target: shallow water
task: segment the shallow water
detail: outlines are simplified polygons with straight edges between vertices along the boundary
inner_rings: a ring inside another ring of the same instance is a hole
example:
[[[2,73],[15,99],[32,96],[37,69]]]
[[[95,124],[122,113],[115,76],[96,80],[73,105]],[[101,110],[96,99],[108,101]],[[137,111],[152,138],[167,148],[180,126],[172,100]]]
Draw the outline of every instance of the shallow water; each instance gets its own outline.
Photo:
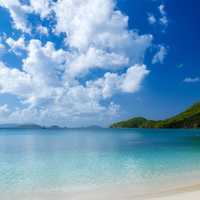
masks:
[[[18,191],[61,191],[67,188],[97,187],[103,185],[128,184],[135,184],[140,185],[153,182],[164,179],[165,177],[182,176],[182,174],[190,173],[194,171],[198,172],[200,169],[200,130],[167,130],[133,129],[70,129],[63,130],[33,129],[26,130],[20,129],[2,129],[0,132],[0,193],[4,192],[10,193]]]

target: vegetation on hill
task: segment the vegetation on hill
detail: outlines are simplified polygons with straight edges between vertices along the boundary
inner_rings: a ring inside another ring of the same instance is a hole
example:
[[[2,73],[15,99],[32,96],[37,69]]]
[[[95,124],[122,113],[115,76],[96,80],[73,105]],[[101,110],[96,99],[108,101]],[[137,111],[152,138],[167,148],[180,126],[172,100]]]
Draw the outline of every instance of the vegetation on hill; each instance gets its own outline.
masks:
[[[126,121],[122,121],[111,125],[111,128],[200,128],[200,102],[198,103],[197,103],[192,106],[185,111],[173,117],[169,118],[165,120],[161,120],[157,121],[153,120],[148,120],[144,118],[140,117],[130,119]]]

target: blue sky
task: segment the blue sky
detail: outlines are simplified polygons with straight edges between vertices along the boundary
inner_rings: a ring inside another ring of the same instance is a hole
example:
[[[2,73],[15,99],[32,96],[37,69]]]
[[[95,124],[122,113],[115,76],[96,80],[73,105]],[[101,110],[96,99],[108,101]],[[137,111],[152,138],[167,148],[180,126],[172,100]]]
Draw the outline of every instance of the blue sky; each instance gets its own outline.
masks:
[[[200,42],[199,37],[200,29],[198,25],[200,17],[198,9],[200,5],[199,1],[163,0],[98,0],[94,1],[90,0],[60,0],[56,1],[48,0],[37,1],[33,0],[1,0],[0,6],[0,123],[36,123],[44,125],[79,126],[98,124],[106,126],[112,122],[134,116],[143,116],[154,119],[166,118],[181,111],[193,103],[200,100],[200,62],[199,58],[200,52]]]
[[[198,9],[200,3],[197,1],[169,1],[171,0],[161,2],[165,5],[169,23],[164,33],[159,32],[160,27],[156,26],[150,27],[144,16],[147,11],[150,12],[154,9],[154,15],[158,14],[157,8],[161,1],[155,1],[153,4],[152,1],[121,1],[123,10],[130,16],[130,27],[133,27],[135,22],[139,30],[152,33],[155,37],[155,43],[160,43],[165,45],[168,49],[168,53],[163,63],[161,64],[152,65],[150,60],[146,60],[146,64],[150,67],[151,73],[147,78],[145,82],[145,86],[141,92],[137,94],[140,98],[142,102],[136,102],[132,99],[130,102],[128,96],[127,100],[128,107],[137,115],[144,115],[148,117],[157,119],[160,118],[164,118],[179,112],[200,99],[200,95],[199,91],[200,85],[198,78],[200,75],[200,62],[199,57],[200,43],[199,36],[200,30],[199,23],[200,15]],[[183,82],[186,77],[191,77],[195,81]],[[134,108],[130,106],[132,103],[138,105]],[[135,2],[139,5],[134,6]]]

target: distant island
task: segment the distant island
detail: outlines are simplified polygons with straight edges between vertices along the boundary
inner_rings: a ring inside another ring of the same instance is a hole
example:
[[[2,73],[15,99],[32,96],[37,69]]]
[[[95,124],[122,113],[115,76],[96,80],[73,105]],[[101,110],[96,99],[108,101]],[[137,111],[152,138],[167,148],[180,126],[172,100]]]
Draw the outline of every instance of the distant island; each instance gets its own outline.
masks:
[[[110,128],[200,128],[200,102],[198,102],[190,107],[185,111],[173,117],[169,118],[165,120],[157,120],[159,121],[153,120],[149,120],[142,117],[138,117],[130,119],[126,121],[122,121],[111,125]]]
[[[46,127],[48,126],[43,126],[36,124],[0,124],[0,129],[18,129],[16,128],[21,129],[59,129],[62,127],[56,126],[52,126]]]
[[[0,129],[70,129],[67,127],[63,127],[55,125],[49,126],[44,126],[36,124],[0,124]],[[102,129],[102,127],[97,125],[91,125],[93,126],[79,127],[74,128],[76,129]]]

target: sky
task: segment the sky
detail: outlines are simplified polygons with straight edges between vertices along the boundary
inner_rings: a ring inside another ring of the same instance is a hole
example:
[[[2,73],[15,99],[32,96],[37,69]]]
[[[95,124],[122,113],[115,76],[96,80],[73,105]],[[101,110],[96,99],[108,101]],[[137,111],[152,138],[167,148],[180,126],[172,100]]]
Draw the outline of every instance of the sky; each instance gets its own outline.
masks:
[[[0,123],[32,123],[48,126],[55,125],[73,127],[96,125],[107,126],[113,122],[131,117],[142,116],[151,119],[164,119],[182,111],[188,106],[200,100],[200,28],[199,23],[200,15],[199,10],[200,2],[196,0],[187,1],[178,0],[51,0],[0,0]]]

